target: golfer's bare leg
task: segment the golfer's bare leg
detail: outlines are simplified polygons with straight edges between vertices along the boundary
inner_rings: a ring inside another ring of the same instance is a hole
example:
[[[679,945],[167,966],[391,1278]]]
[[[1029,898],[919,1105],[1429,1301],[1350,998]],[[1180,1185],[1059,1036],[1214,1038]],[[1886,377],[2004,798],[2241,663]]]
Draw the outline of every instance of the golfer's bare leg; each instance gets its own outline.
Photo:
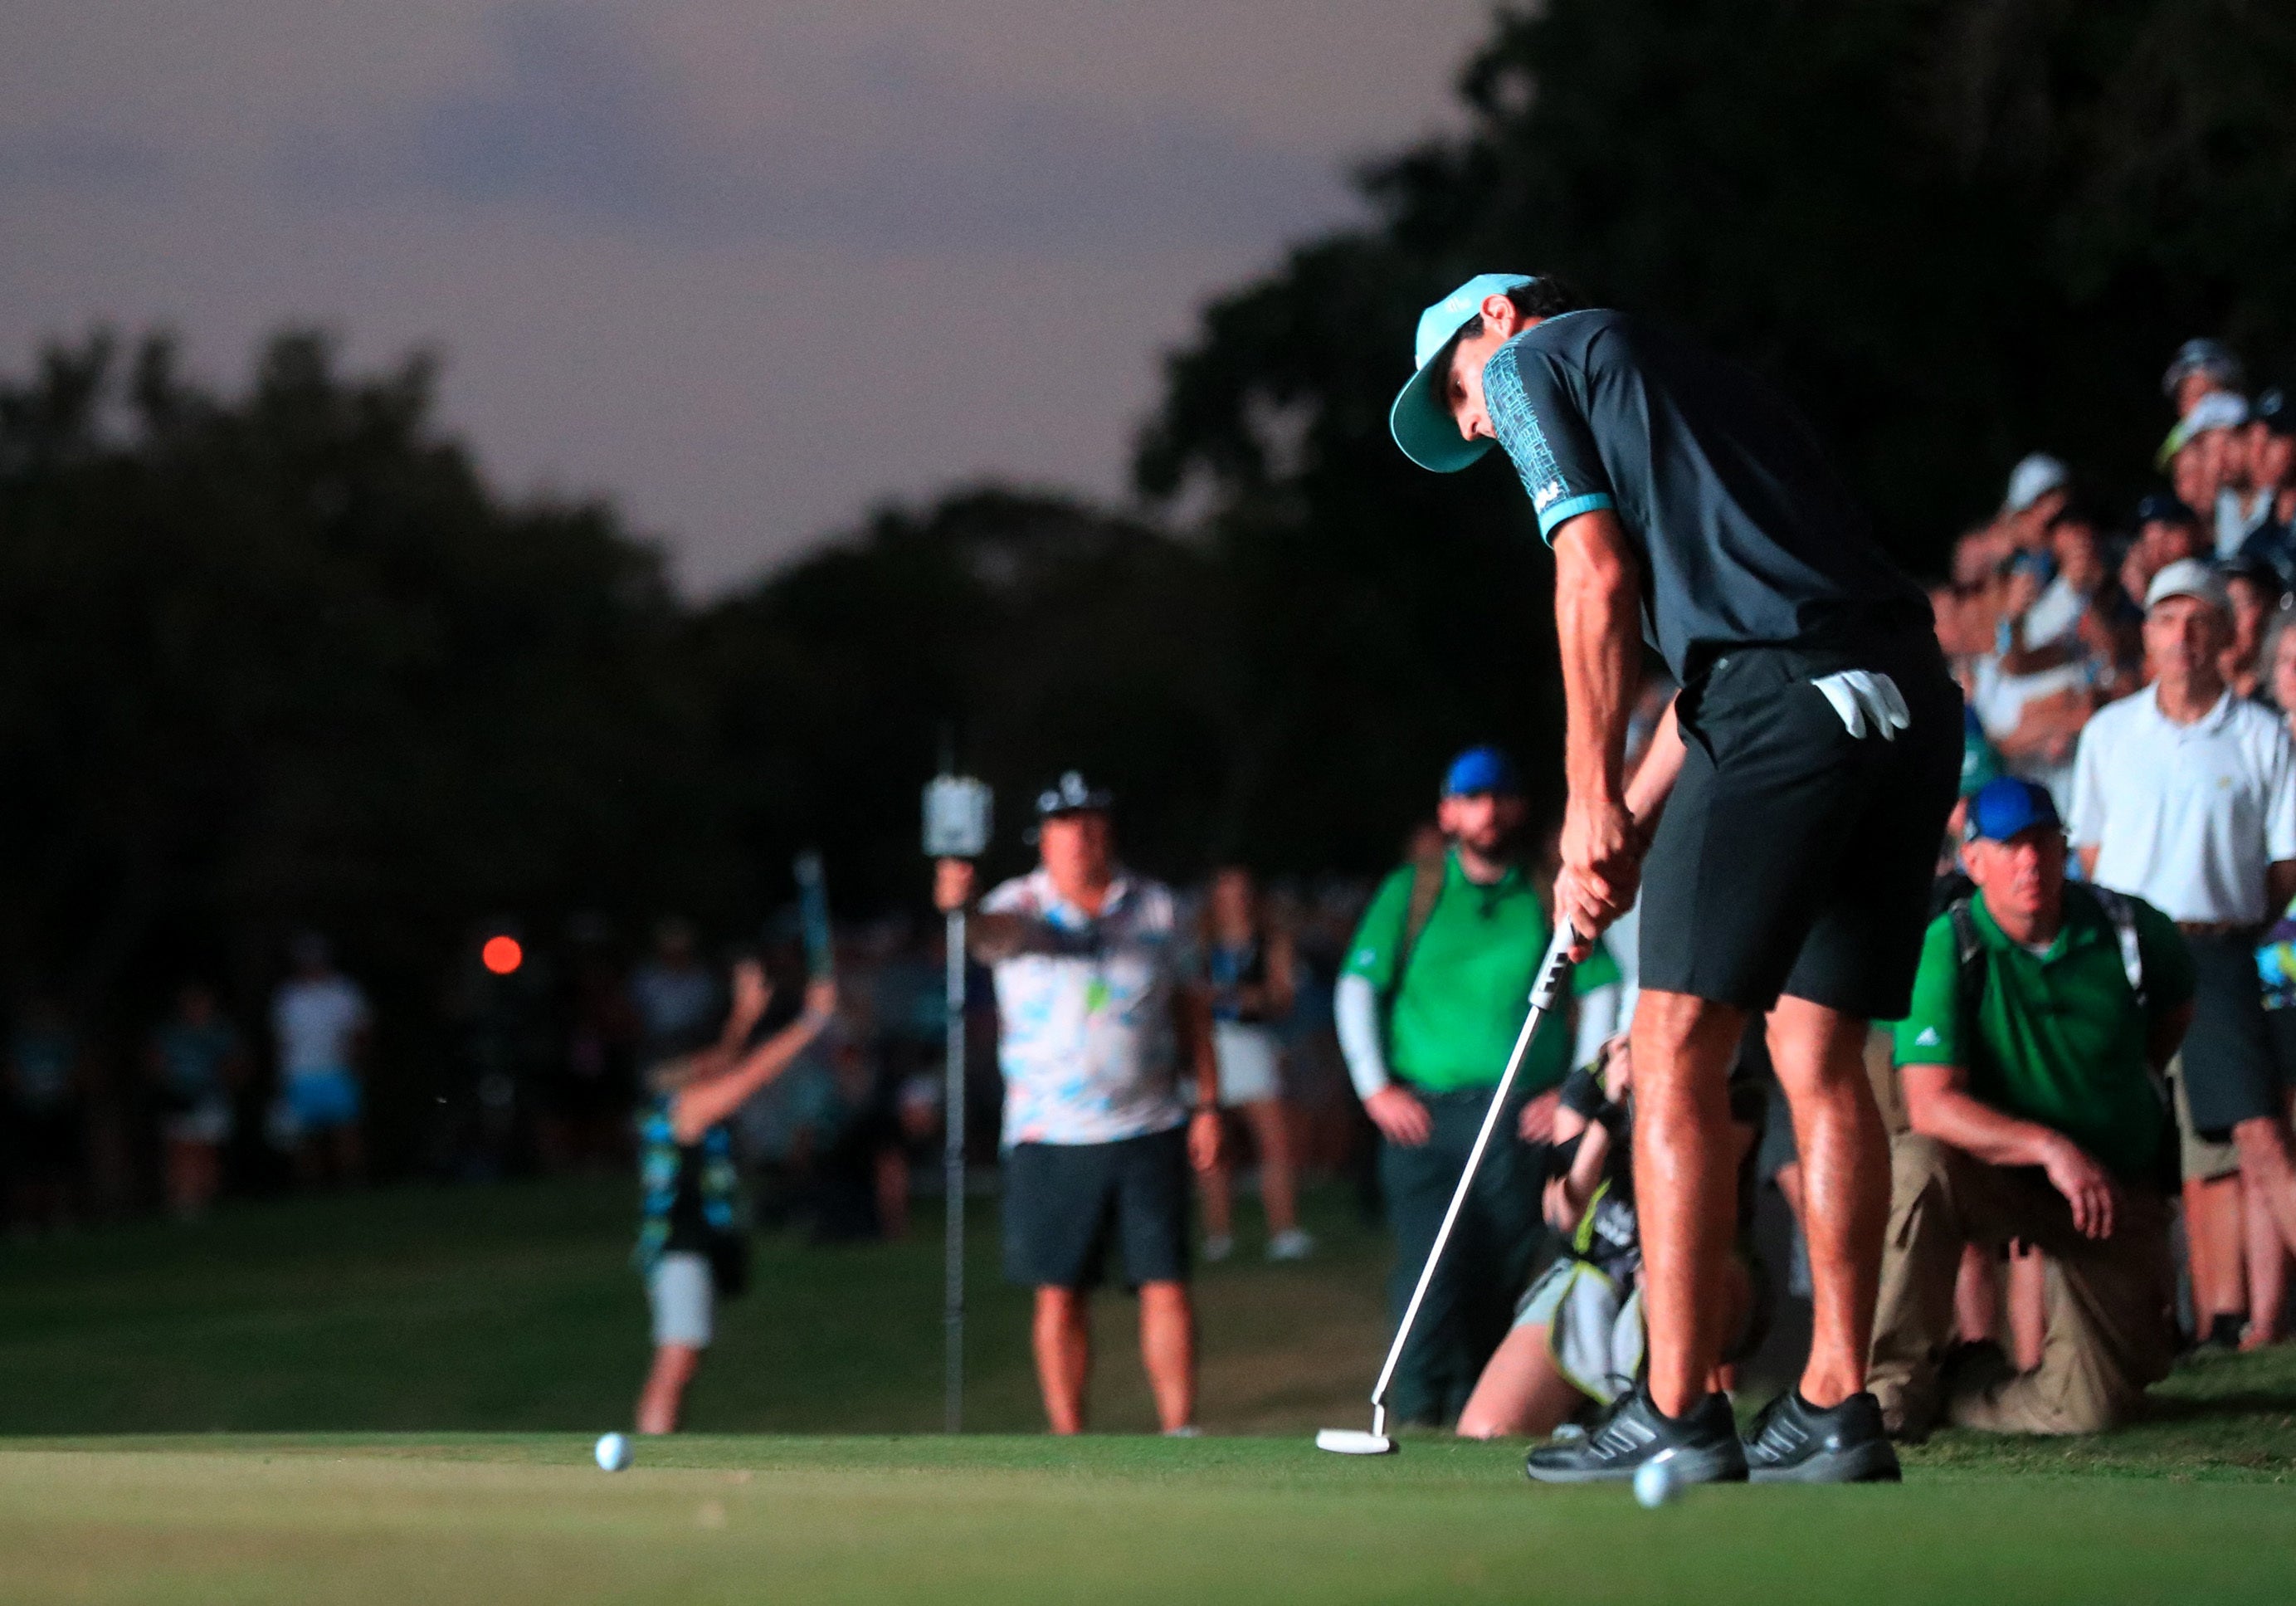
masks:
[[[1072,1435],[1083,1431],[1090,1355],[1087,1296],[1081,1290],[1041,1286],[1037,1289],[1032,1338],[1035,1360],[1049,1428],[1055,1435]]]
[[[1155,1401],[1160,1427],[1168,1431],[1193,1423],[1195,1390],[1195,1338],[1192,1302],[1187,1284],[1177,1281],[1144,1282],[1140,1290],[1140,1335],[1143,1363]]]
[[[1813,1338],[1800,1391],[1810,1405],[1827,1409],[1865,1388],[1890,1195],[1889,1142],[1864,1065],[1868,1023],[1804,1000],[1784,996],[1768,1016],[1767,1036],[1773,1064],[1792,1110],[1806,1195],[1805,1227],[1813,1284]]]
[[[639,1400],[636,1419],[637,1432],[646,1435],[664,1435],[675,1432],[681,1416],[683,1394],[697,1371],[701,1351],[693,1347],[682,1345],[659,1345]]]
[[[1652,1402],[1665,1413],[1679,1416],[1703,1399],[1721,1351],[1727,1258],[1735,1224],[1735,1165],[1739,1146],[1730,1119],[1726,1077],[1747,1020],[1745,1010],[1680,993],[1647,989],[1640,994],[1631,1031],[1636,1108],[1633,1140],[1649,1342],[1648,1383]]]

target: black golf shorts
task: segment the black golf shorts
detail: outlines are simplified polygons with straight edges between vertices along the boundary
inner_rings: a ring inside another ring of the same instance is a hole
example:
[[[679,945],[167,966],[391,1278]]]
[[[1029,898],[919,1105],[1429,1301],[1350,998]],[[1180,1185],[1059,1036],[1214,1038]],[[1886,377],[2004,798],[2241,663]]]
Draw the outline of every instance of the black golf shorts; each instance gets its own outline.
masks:
[[[1099,1285],[1111,1238],[1121,1244],[1128,1286],[1188,1280],[1189,1172],[1185,1127],[1114,1142],[1071,1145],[1023,1143],[1013,1146],[1004,1164],[1003,1209],[1004,1269],[1008,1281],[1025,1286],[1085,1289]]]
[[[1641,984],[1762,1012],[1786,993],[1867,1020],[1896,1020],[1907,1013],[1944,828],[1958,788],[1963,737],[1962,698],[1930,636],[1890,638],[1853,652],[1758,647],[1728,653],[1677,704],[1686,757],[1643,869]],[[1888,740],[1873,731],[1854,739],[1814,679],[1851,667],[1887,673],[1906,701],[1912,724]]]

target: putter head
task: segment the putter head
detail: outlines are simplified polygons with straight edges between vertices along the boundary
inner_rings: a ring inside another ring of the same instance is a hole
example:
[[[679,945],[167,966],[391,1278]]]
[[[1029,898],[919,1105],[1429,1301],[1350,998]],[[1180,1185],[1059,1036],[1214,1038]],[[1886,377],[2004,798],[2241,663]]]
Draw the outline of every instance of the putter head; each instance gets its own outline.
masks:
[[[1394,1453],[1397,1447],[1395,1442],[1383,1433],[1350,1429],[1327,1429],[1319,1431],[1316,1439],[1316,1448],[1331,1453],[1355,1455],[1376,1455]]]

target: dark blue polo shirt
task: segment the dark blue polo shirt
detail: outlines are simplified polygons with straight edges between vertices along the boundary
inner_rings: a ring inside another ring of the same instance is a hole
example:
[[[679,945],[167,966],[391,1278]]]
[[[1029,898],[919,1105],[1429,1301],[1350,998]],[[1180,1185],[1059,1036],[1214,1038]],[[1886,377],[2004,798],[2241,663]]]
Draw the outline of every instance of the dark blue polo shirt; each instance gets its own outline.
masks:
[[[1544,538],[1573,515],[1611,507],[1643,558],[1644,630],[1679,682],[1688,686],[1722,653],[1747,645],[1851,646],[1877,633],[1923,632],[1932,628],[1926,597],[1882,554],[1847,488],[1826,463],[1808,424],[1780,396],[1747,372],[1652,324],[1611,309],[1588,309],[1548,318],[1499,348],[1483,374],[1490,422],[1530,496]]]

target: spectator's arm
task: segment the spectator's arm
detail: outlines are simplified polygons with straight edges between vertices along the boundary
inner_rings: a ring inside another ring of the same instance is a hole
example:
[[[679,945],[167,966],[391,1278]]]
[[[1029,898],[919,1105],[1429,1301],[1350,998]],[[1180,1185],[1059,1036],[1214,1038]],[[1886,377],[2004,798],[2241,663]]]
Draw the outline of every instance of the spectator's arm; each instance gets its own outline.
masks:
[[[2146,1058],[2155,1073],[2163,1072],[2181,1043],[2193,1018],[2196,978],[2190,949],[2179,929],[2151,903],[2136,899],[2133,910],[2146,1000]]]
[[[1290,933],[1281,929],[1270,932],[1267,943],[1266,995],[1262,1005],[1269,1021],[1279,1021],[1291,1015],[1297,997],[1297,978],[1296,947]]]
[[[1339,979],[1334,991],[1335,1027],[1349,1077],[1360,1099],[1367,1101],[1391,1084],[1391,1075],[1385,1058],[1377,992],[1367,976],[1349,973]]]
[[[2292,900],[2296,900],[2296,860],[2280,860],[2268,864],[2267,873],[2267,909],[2276,912],[2287,909]]]
[[[2194,1005],[2188,1002],[2158,1012],[2148,1024],[2145,1052],[2148,1062],[2156,1073],[2163,1073],[2180,1047],[2193,1019]]]
[[[1570,1142],[1571,1135],[1578,1135],[1578,1146],[1568,1173],[1547,1182],[1543,1201],[1543,1213],[1551,1230],[1566,1236],[1575,1232],[1583,1220],[1588,1204],[1600,1182],[1611,1141],[1609,1130],[1599,1123],[1586,1123],[1573,1112],[1563,1110],[1557,1113],[1554,1139],[1558,1144]],[[1578,1134],[1566,1132],[1566,1120],[1583,1123]]]
[[[679,1144],[694,1143],[712,1126],[730,1117],[754,1093],[778,1077],[820,1034],[832,1018],[836,1002],[835,983],[822,979],[807,986],[805,1011],[794,1021],[717,1074],[700,1076],[674,1095],[671,1109],[672,1130]]]
[[[2102,772],[2110,759],[2103,751],[2105,744],[2098,725],[2093,721],[2083,728],[2075,749],[2071,806],[2066,820],[2069,840],[2078,852],[2084,874],[2092,878],[2105,822],[2105,810]]]
[[[1196,984],[1176,986],[1173,998],[1174,1027],[1197,1082],[1196,1108],[1217,1109],[1218,1102],[1218,1069],[1209,990]]]
[[[1996,1166],[2039,1166],[2069,1203],[2077,1230],[2094,1240],[2111,1237],[2118,1189],[2107,1172],[2067,1136],[2037,1123],[2022,1120],[1980,1101],[1966,1091],[1966,1072],[1956,1065],[1911,1064],[1899,1067],[1911,1130],[1957,1149]]]

